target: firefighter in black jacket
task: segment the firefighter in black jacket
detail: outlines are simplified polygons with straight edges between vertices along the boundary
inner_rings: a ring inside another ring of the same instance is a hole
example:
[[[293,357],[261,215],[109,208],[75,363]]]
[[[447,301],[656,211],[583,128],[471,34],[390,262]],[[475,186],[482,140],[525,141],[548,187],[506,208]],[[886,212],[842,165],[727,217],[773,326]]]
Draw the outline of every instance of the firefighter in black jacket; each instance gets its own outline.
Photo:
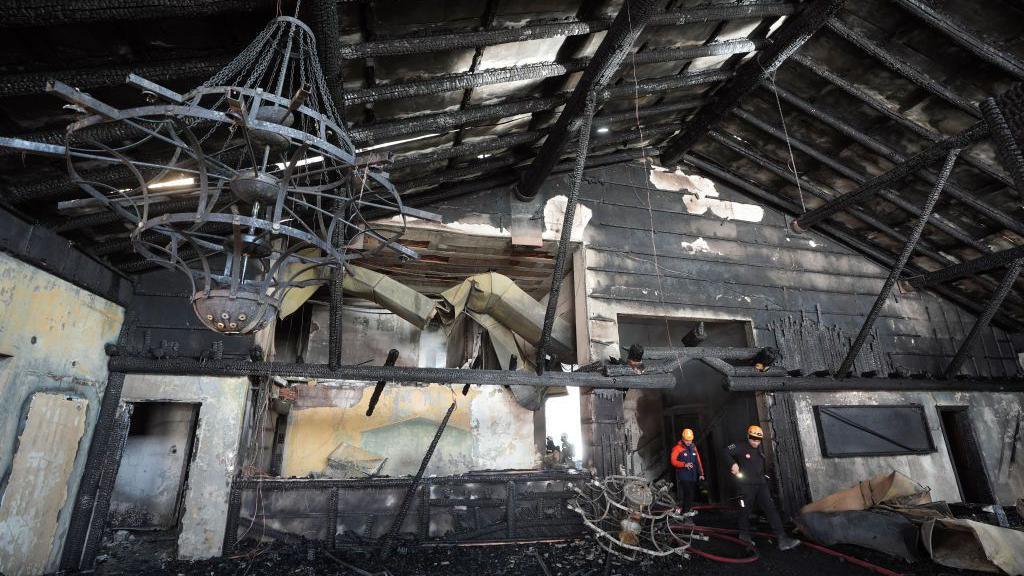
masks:
[[[732,444],[727,447],[727,462],[731,461],[731,472],[738,482],[740,494],[739,538],[749,544],[753,544],[749,530],[750,514],[753,509],[760,509],[765,515],[777,539],[779,550],[788,550],[799,545],[799,541],[786,535],[779,515],[772,500],[767,483],[765,456],[761,447],[764,434],[762,429],[756,425],[751,425],[747,432],[747,441],[740,444]]]

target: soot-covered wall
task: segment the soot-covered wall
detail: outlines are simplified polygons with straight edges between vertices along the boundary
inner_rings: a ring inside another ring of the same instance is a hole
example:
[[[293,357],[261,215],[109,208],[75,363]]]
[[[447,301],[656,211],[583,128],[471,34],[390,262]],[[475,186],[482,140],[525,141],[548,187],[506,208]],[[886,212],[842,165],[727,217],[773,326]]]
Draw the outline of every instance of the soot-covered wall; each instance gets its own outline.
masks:
[[[848,248],[817,233],[795,234],[788,229],[786,216],[708,179],[634,163],[585,171],[577,214],[584,214],[585,227],[577,235],[583,243],[574,260],[578,282],[577,324],[587,331],[580,336],[580,362],[621,355],[619,317],[645,317],[736,321],[748,323],[755,346],[776,346],[802,352],[800,342],[786,342],[785,331],[799,326],[849,339],[855,335],[889,271]],[[957,306],[927,292],[896,293],[886,302],[868,349],[879,364],[909,373],[938,372],[947,363],[973,322],[973,317]],[[431,208],[445,215],[445,223],[472,222],[506,233],[510,225],[511,199],[504,193],[483,193],[444,202]],[[964,369],[971,375],[1006,376],[1019,372],[1017,353],[1024,341],[997,328],[986,330],[974,359]],[[660,393],[629,391],[624,402],[626,429],[634,440],[661,433],[661,418],[636,418],[637,410],[657,411],[662,401]],[[550,205],[569,192],[569,175],[551,178],[541,190],[543,203]],[[636,463],[653,471],[664,466],[664,454],[653,453]],[[736,430],[738,440],[745,431]]]

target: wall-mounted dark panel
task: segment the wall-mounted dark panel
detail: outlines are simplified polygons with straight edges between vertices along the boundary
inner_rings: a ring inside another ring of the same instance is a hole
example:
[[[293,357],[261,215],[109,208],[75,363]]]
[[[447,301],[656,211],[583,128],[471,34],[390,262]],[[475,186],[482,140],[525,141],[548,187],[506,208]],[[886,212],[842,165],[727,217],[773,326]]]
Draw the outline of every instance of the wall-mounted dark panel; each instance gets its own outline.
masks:
[[[822,452],[825,457],[882,456],[905,454],[921,454],[935,451],[923,407],[919,405],[872,405],[868,406],[814,406]]]

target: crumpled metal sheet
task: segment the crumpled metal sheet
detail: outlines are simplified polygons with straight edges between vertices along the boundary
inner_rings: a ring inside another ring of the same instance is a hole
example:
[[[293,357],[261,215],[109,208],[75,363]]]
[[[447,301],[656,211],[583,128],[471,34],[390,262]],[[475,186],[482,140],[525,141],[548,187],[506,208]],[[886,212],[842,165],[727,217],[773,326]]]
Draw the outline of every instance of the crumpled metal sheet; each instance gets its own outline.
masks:
[[[922,527],[921,533],[925,546],[934,562],[953,568],[966,569],[994,573],[1002,573],[1014,576],[1024,576],[1024,532],[964,519],[937,519],[926,522]]]
[[[801,509],[802,514],[813,512],[834,512],[864,510],[878,504],[918,505],[931,502],[930,488],[920,484],[894,469],[891,473],[874,477],[810,503]]]
[[[802,514],[795,519],[802,532],[814,540],[825,545],[848,544],[859,546],[901,558],[911,563],[921,559],[918,549],[919,529],[913,522],[897,514],[868,511],[847,511],[834,513],[816,512]]]

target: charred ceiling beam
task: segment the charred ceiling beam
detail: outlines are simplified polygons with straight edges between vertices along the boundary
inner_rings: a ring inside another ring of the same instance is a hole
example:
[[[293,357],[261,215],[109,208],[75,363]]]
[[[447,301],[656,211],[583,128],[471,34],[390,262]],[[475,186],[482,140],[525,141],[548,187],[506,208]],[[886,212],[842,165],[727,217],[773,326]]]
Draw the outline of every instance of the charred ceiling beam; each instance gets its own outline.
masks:
[[[9,2],[0,4],[0,28],[17,28],[116,21],[132,21],[167,18],[193,18],[225,13],[241,13],[267,10],[275,4],[270,0],[149,0],[142,2],[131,0],[97,0],[68,2],[61,0],[45,0],[28,2]]]
[[[47,82],[55,78],[83,90],[101,87],[124,85],[128,74],[133,73],[155,82],[162,83],[178,80],[204,80],[223,68],[232,59],[228,56],[216,55],[217,56],[173,60],[164,62],[150,62],[139,64],[67,69],[48,72],[37,72],[3,75],[0,79],[0,97],[18,96],[44,93]]]
[[[957,351],[944,372],[945,378],[951,378],[957,375],[977,342],[978,338],[987,330],[989,325],[1005,299],[1011,291],[1024,266],[1024,258],[1019,258],[1011,262],[1001,281],[998,288],[988,301],[984,309],[978,316],[968,335],[962,341]]]
[[[323,56],[319,58],[324,78],[327,84],[326,88],[335,104],[339,108],[338,113],[344,117],[344,91],[342,87],[341,68],[341,59],[330,56],[340,51],[340,39],[338,8],[337,0],[311,0],[311,25],[316,41],[318,50]]]
[[[638,389],[662,389],[675,387],[675,378],[672,374],[639,375],[620,377],[603,376],[599,373],[577,372],[572,373],[546,372],[541,376],[526,371],[482,370],[358,365],[354,366],[339,366],[335,371],[325,364],[299,364],[229,360],[154,359],[124,356],[112,356],[108,362],[110,371],[128,374],[138,373],[207,376],[274,376],[340,380],[387,381],[399,383],[469,384],[502,386],[515,385],[538,387],[562,386],[607,389],[633,388]]]
[[[792,170],[762,157],[753,151],[750,146],[732,134],[724,134],[714,130],[709,134],[711,138],[730,150],[748,159],[798,187],[806,188],[809,192],[827,203],[840,197],[836,194],[827,192],[815,182],[804,176],[798,181]],[[790,146],[856,182],[860,182],[864,179],[858,172],[847,166],[827,157],[806,143],[790,136]],[[982,251],[989,249],[983,243],[979,242],[944,218],[933,213],[929,219],[935,228],[962,242]],[[775,138],[780,138],[784,141],[785,135],[776,128],[740,111],[734,111],[738,117]],[[916,216],[921,216],[921,209],[900,197],[894,192],[886,190],[880,193],[885,199],[905,211]],[[863,216],[869,216],[859,206],[849,214],[867,223]],[[947,262],[948,258],[935,258],[938,254],[938,250],[928,249],[932,254],[925,254],[941,263]],[[872,224],[872,228],[878,228],[880,221],[871,217],[877,224]]]
[[[687,72],[672,76],[640,80],[635,83],[627,81],[602,91],[601,98],[631,98],[635,96],[640,97],[664,92],[668,92],[682,88],[716,83],[729,80],[734,77],[734,72],[727,70],[708,70],[696,72]]]
[[[748,94],[769,77],[787,58],[801,47],[842,6],[843,0],[816,0],[804,6],[800,13],[788,19],[772,37],[770,46],[740,66],[732,80],[720,89],[711,102],[700,110],[696,116],[687,122],[682,133],[670,140],[663,151],[662,161],[666,165],[674,164],[711,128],[719,123],[739,102],[741,98]]]
[[[831,201],[804,214],[792,222],[792,228],[797,232],[809,229],[828,216],[837,212],[847,210],[852,206],[866,201],[913,173],[938,160],[955,148],[964,149],[977,143],[988,137],[988,130],[983,121],[977,123],[956,135],[937,142],[908,158],[888,171],[866,182],[856,190],[844,194]]]
[[[979,58],[992,65],[999,68],[1018,79],[1024,80],[1024,63],[1009,53],[986,43],[980,38],[970,32],[948,15],[941,13],[921,0],[896,0],[896,3],[919,19],[947,36],[955,42]]]
[[[935,142],[939,141],[946,137],[944,134],[922,125],[902,114],[889,104],[867,90],[853,83],[811,59],[799,54],[795,54],[790,58],[789,62],[795,63],[845,92],[904,128],[925,139]],[[1006,185],[1012,184],[1011,179],[996,166],[973,157],[965,152],[962,156],[962,161],[988,176]]]
[[[828,23],[829,30],[861,49],[884,65],[912,82],[930,94],[941,99],[974,117],[980,117],[977,108],[970,102],[948,89],[940,82],[936,81],[909,64],[894,56],[885,48],[867,36],[851,28],[837,18],[833,18]]]
[[[592,62],[591,58],[578,58],[562,63],[545,63],[458,73],[425,80],[385,84],[348,92],[345,96],[345,102],[348,106],[458,90],[465,90],[490,85],[527,80],[557,77],[587,69]],[[646,51],[637,53],[636,64],[686,60],[700,57],[747,53],[763,46],[763,41],[736,40],[694,47]],[[662,90],[672,89],[672,85]],[[659,91],[653,88],[649,91]]]
[[[776,209],[790,215],[800,213],[801,207],[796,203],[773,194],[748,181],[714,162],[694,154],[688,154],[682,159],[688,164],[736,189],[764,202]],[[817,228],[820,232],[848,246],[884,267],[890,267],[897,261],[892,254],[862,240],[845,227],[837,224],[823,223]],[[938,285],[930,288],[937,294],[975,314],[981,313],[984,309],[976,300],[948,287]],[[1023,330],[1024,325],[1010,317],[1005,316],[995,319],[996,324],[1007,331],[1016,332]],[[915,266],[908,266],[906,270],[917,275],[923,271]]]
[[[949,153],[936,182],[924,203],[921,214],[918,218],[890,271],[884,283],[843,360],[835,371],[835,377],[844,378],[849,375],[862,348],[871,334],[876,321],[890,297],[923,231],[929,216],[936,205],[961,150],[953,149]]]
[[[852,126],[840,120],[828,112],[781,87],[776,86],[771,89],[763,87],[767,90],[774,90],[782,100],[809,116],[821,122],[868,149],[894,163],[904,162],[906,157],[879,141],[861,132]],[[987,218],[1024,237],[1024,222],[977,198],[975,194],[961,188],[952,182],[948,182],[945,191],[952,197],[975,210]],[[912,175],[931,185],[935,183],[936,175],[926,168]]]
[[[339,55],[343,59],[348,59],[417,54],[439,51],[446,51],[549,38],[590,34],[607,30],[612,24],[611,20],[576,21],[534,24],[512,28],[461,33],[388,39],[340,47]],[[789,15],[795,11],[795,3],[762,2],[740,5],[703,6],[656,14],[650,17],[649,25],[680,25],[698,22],[774,17]]]
[[[601,43],[590,60],[563,109],[531,166],[526,170],[516,192],[517,196],[524,201],[533,198],[556,164],[570,137],[577,131],[585,113],[588,101],[597,97],[597,92],[603,89],[616,73],[655,10],[658,0],[634,0],[623,4]]]
[[[843,379],[804,377],[774,377],[770,376],[738,377],[730,376],[726,387],[729,392],[817,392],[840,391],[881,391],[904,392],[932,391],[1001,392],[1024,392],[1024,382],[1017,380],[989,381],[963,380],[939,380],[900,378],[847,378]]]
[[[972,277],[984,272],[1005,266],[1020,258],[1024,258],[1024,245],[990,253],[980,257],[911,278],[907,281],[910,286],[917,289],[928,288],[933,288],[941,284],[968,277]]]

